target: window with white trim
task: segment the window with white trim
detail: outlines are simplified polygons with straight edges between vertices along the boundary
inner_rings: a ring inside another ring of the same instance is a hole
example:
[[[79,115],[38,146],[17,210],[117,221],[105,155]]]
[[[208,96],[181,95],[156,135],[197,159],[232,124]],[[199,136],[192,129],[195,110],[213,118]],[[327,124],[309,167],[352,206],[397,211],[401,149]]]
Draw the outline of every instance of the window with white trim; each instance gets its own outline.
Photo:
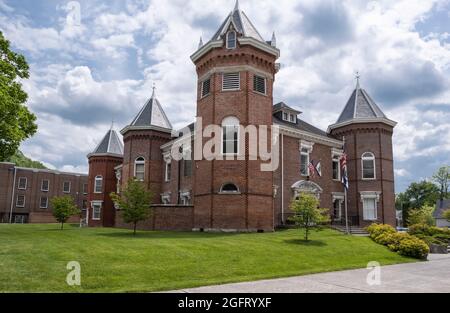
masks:
[[[172,170],[171,161],[166,161],[165,166],[165,180],[166,182],[170,182],[171,178],[171,174]]]
[[[340,181],[340,161],[339,162],[340,158],[338,155],[334,155],[332,161],[332,176],[333,180]]]
[[[237,155],[239,152],[239,120],[235,117],[226,117],[222,122],[222,155]]]
[[[266,78],[261,76],[255,75],[254,76],[253,87],[256,92],[266,95]]]
[[[376,179],[375,168],[375,157],[373,153],[367,152],[362,155],[362,178],[365,180],[371,180]]]
[[[209,95],[210,94],[211,84],[211,79],[209,78],[205,80],[201,83],[201,98],[203,98]]]
[[[289,119],[289,114],[287,112],[283,112],[283,119],[284,121],[288,121]]]
[[[71,182],[65,181],[67,182],[63,182],[63,193],[70,193],[71,189]]]
[[[294,114],[290,114],[290,122],[292,123],[296,123],[296,116]]]
[[[43,196],[41,197],[40,198],[40,209],[47,209],[48,207],[48,197]]]
[[[101,220],[101,213],[102,205],[99,203],[93,203],[92,206],[92,220]]]
[[[342,217],[342,208],[343,200],[339,199],[335,199],[333,202],[333,216],[335,220],[340,220]]]
[[[169,205],[171,201],[171,199],[170,194],[162,194],[161,196],[161,200],[163,205]]]
[[[222,91],[227,91],[240,90],[240,75],[239,71],[234,73],[223,73],[222,78]]]
[[[363,198],[363,217],[365,221],[372,221],[377,220],[377,199],[374,197],[365,197],[367,198]]]
[[[50,184],[49,180],[42,180],[41,185],[41,191],[46,192],[50,191],[49,190],[49,182]]]
[[[301,149],[300,168],[300,172],[302,176],[309,176],[309,172],[310,154],[309,150],[307,148],[303,148]]]
[[[94,193],[102,193],[103,189],[103,177],[99,175],[95,177],[94,186]]]
[[[144,181],[145,177],[145,159],[142,157],[140,157],[135,160],[135,171],[134,175],[137,181]]]
[[[25,177],[20,177],[18,183],[18,189],[22,190],[26,190],[27,188],[27,178]]]
[[[25,195],[21,194],[17,195],[16,203],[16,207],[23,208],[25,207]]]
[[[229,31],[226,36],[226,48],[229,49],[235,49],[236,47],[236,32],[234,31]]]
[[[88,185],[89,184],[85,183],[83,185],[83,193],[84,195],[88,194]]]

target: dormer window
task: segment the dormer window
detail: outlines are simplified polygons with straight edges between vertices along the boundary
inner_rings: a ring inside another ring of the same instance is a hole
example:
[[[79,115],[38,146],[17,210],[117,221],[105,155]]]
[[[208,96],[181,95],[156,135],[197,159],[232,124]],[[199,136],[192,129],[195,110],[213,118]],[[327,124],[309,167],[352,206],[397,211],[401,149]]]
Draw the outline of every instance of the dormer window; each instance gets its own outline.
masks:
[[[287,117],[289,116],[287,112],[283,112],[283,119],[284,121],[288,121],[289,118]]]
[[[226,48],[229,49],[235,49],[236,47],[236,32],[234,31],[230,31],[227,33],[226,40]]]
[[[295,115],[291,113],[290,116],[290,122],[295,123],[296,123],[296,119]]]

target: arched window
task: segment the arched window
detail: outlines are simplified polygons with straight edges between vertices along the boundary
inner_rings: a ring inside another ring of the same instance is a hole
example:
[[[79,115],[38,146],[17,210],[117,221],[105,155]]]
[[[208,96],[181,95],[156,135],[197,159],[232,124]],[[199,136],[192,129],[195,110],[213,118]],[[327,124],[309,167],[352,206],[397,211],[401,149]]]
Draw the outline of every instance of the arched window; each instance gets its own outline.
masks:
[[[94,193],[102,193],[103,189],[103,177],[99,175],[95,177],[94,188]]]
[[[239,120],[235,117],[226,117],[222,122],[222,154],[227,155],[237,155],[239,152]]]
[[[227,33],[226,44],[227,49],[235,49],[236,47],[236,32],[234,31],[230,31]]]
[[[144,181],[145,177],[145,159],[142,157],[140,157],[135,160],[135,175],[134,173],[135,178],[139,181]]]
[[[220,190],[220,193],[239,193],[239,189],[235,184],[231,183],[227,183],[223,185]]]
[[[373,153],[367,152],[362,155],[362,178],[365,179],[369,180],[376,179],[375,162],[375,157]]]

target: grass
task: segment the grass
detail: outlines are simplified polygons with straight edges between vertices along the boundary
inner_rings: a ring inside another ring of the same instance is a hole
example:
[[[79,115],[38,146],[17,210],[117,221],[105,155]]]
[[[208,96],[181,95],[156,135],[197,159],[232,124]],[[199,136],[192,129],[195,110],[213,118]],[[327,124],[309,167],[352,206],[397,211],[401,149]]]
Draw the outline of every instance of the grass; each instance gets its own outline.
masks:
[[[168,290],[208,285],[292,276],[331,271],[366,267],[369,261],[377,261],[384,265],[416,261],[391,252],[385,247],[375,244],[368,238],[346,236],[331,230],[313,233],[311,242],[306,243],[301,240],[302,234],[297,230],[287,230],[274,233],[256,234],[228,234],[149,232],[139,232],[135,238],[129,230],[101,228],[78,228],[70,225],[63,231],[59,231],[59,225],[0,225],[0,292],[146,292]],[[66,283],[66,275],[70,272],[65,267],[69,261],[78,261],[81,265],[81,287],[69,287]]]

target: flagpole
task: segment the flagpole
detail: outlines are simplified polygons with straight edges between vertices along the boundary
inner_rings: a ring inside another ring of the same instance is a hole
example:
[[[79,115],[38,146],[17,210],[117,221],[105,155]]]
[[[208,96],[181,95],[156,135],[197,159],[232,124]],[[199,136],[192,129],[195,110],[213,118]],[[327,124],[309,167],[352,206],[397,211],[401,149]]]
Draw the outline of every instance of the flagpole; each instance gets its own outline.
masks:
[[[348,219],[348,195],[347,186],[344,185],[345,195],[345,215],[346,231],[347,235],[351,235],[350,234]],[[344,135],[343,139],[344,149],[344,154],[345,152],[345,148],[346,140]]]

